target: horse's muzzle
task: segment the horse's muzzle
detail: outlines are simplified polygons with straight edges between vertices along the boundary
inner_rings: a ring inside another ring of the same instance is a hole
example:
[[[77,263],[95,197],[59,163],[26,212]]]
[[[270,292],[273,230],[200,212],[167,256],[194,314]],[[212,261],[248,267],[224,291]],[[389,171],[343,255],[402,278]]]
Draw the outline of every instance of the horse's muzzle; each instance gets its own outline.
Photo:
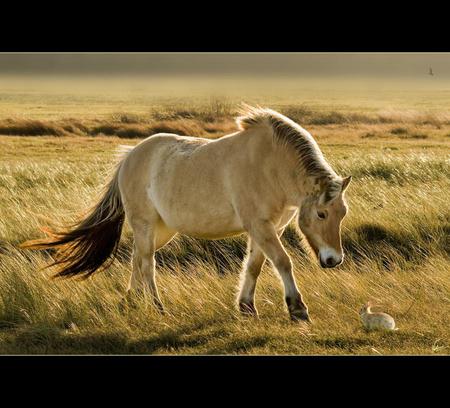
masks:
[[[320,256],[320,264],[322,268],[333,268],[341,264],[342,263],[342,259],[341,259],[337,261],[332,257],[328,257],[324,262]]]

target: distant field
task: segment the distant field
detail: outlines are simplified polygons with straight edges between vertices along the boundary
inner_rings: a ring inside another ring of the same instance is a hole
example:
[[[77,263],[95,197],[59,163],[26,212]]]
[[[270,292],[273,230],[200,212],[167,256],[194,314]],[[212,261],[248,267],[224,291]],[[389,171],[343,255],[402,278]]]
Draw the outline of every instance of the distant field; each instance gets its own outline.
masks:
[[[413,82],[352,79],[189,79],[151,78],[135,80],[104,79],[26,79],[2,77],[0,87],[0,353],[132,353],[187,354],[450,354],[450,200],[450,83],[425,79]],[[18,250],[17,243],[40,236],[39,224],[70,222],[94,200],[114,161],[114,149],[120,144],[134,144],[144,137],[160,131],[214,138],[235,131],[234,117],[241,101],[272,107],[293,118],[313,134],[332,166],[342,175],[354,175],[347,196],[351,211],[344,222],[343,239],[347,257],[343,265],[334,270],[322,270],[306,256],[292,226],[283,239],[294,262],[296,278],[315,322],[310,326],[291,324],[286,313],[279,278],[267,262],[257,288],[258,321],[243,319],[235,310],[236,283],[245,247],[245,237],[211,242],[180,237],[157,254],[159,288],[169,314],[160,317],[144,299],[138,299],[131,308],[119,307],[130,271],[131,232],[126,225],[118,259],[109,269],[84,282],[47,280],[51,271],[39,269],[49,261],[49,255]],[[356,311],[369,299],[394,316],[400,330],[392,333],[368,333],[363,330]]]

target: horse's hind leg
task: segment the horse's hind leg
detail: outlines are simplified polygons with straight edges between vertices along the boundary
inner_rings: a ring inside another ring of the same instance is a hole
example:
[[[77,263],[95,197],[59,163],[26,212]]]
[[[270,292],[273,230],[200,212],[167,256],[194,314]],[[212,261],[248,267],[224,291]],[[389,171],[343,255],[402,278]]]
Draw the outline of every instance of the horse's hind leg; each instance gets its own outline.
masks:
[[[144,293],[148,291],[154,303],[162,313],[164,309],[160,298],[155,279],[155,229],[153,225],[147,224],[141,224],[138,226],[134,226],[133,228],[135,244],[134,242],[133,260],[132,263],[133,268],[128,287],[128,292],[142,290],[144,291]]]
[[[176,233],[168,229],[162,224],[160,220],[156,220],[152,223],[139,221],[139,222],[131,222],[134,235],[134,242],[133,259],[132,264],[133,268],[128,287],[128,291],[139,290],[144,290],[149,292],[153,301],[158,309],[163,312],[164,308],[160,298],[156,282],[155,272],[155,252],[162,247],[172,239]]]
[[[134,237],[133,258],[132,264],[133,268],[128,286],[128,292],[141,291],[145,293],[149,293],[158,310],[162,312],[164,308],[160,298],[156,284],[155,275],[155,224],[141,221],[131,223],[133,230]]]

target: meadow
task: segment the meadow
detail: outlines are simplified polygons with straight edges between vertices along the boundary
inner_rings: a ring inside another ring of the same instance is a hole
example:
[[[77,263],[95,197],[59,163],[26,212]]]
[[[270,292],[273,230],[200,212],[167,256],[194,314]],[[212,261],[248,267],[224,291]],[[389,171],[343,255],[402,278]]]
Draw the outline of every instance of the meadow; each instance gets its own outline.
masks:
[[[354,79],[312,79],[172,78],[121,80],[111,78],[91,79],[1,77],[0,82],[0,354],[310,354],[319,355],[450,354],[450,109],[450,82],[422,80],[408,82]],[[162,317],[142,295],[126,306],[121,302],[131,270],[130,262],[132,235],[126,224],[117,258],[112,266],[85,281],[49,279],[52,269],[42,269],[51,259],[51,253],[24,251],[17,247],[22,241],[43,236],[38,227],[71,223],[94,202],[115,161],[115,151],[119,144],[133,145],[153,133],[166,132],[214,138],[236,131],[234,119],[241,101],[274,108],[301,124],[315,137],[328,161],[339,174],[354,176],[346,195],[350,208],[343,225],[344,264],[333,270],[322,269],[308,256],[292,224],[282,238],[293,261],[296,279],[310,310],[312,325],[291,323],[284,305],[281,282],[268,261],[258,283],[256,302],[260,316],[258,320],[241,317],[235,306],[240,267],[245,251],[245,236],[211,242],[180,236],[157,253],[157,283],[168,313]],[[366,332],[360,323],[358,311],[369,300],[396,319],[398,332]]]

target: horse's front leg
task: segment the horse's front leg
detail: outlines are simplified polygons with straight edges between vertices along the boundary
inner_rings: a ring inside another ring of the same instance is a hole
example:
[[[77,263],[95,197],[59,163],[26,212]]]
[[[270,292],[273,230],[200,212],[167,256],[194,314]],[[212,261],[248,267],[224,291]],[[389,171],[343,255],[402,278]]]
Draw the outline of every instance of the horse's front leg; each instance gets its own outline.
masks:
[[[253,240],[249,236],[248,240],[246,260],[241,275],[240,289],[238,297],[238,303],[240,311],[244,315],[250,315],[259,316],[255,305],[255,293],[257,281],[265,261],[266,257],[263,252]],[[283,233],[285,228],[283,228],[276,232],[280,238]]]
[[[271,261],[279,273],[283,282],[286,302],[292,321],[301,321],[303,320],[310,321],[307,307],[303,301],[302,296],[296,284],[293,274],[293,268],[292,263],[281,242],[274,226],[271,222],[263,220],[258,220],[251,223],[248,227],[248,232],[251,238],[259,247]]]

